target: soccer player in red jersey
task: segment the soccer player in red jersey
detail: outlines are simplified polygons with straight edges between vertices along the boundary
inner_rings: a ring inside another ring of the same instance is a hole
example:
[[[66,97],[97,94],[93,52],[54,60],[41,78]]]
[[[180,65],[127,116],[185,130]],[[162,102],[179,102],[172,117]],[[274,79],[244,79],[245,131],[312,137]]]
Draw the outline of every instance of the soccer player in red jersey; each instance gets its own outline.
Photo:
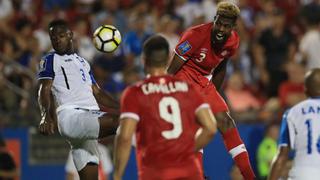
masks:
[[[163,180],[172,179],[199,180],[203,179],[203,175],[201,165],[197,157],[197,151],[209,143],[216,131],[216,122],[208,104],[204,102],[201,96],[194,88],[184,81],[180,80],[175,77],[166,74],[166,68],[169,57],[169,46],[167,41],[162,36],[156,35],[150,38],[145,42],[143,50],[143,58],[145,66],[145,70],[148,75],[146,79],[126,89],[121,99],[121,111],[119,132],[116,137],[114,162],[115,166],[114,179],[117,180],[121,179],[128,160],[131,147],[131,142],[134,132],[137,141],[136,154],[138,169],[138,175],[140,180]],[[195,138],[197,123],[203,130],[201,134]]]
[[[245,147],[240,137],[234,121],[230,116],[227,105],[224,100],[220,95],[218,91],[220,88],[225,75],[228,58],[234,54],[239,45],[239,36],[235,30],[236,22],[240,12],[239,8],[234,3],[223,1],[217,5],[217,12],[213,22],[192,27],[185,32],[179,42],[175,49],[175,54],[168,69],[169,73],[194,85],[197,91],[202,94],[210,105],[217,120],[218,128],[223,137],[225,145],[245,179],[250,180],[256,178],[250,164],[249,157]]]

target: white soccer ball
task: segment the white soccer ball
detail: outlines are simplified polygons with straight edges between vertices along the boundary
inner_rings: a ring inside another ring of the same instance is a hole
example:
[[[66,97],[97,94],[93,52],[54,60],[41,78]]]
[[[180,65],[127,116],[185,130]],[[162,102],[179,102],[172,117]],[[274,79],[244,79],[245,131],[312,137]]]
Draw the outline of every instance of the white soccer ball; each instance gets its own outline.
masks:
[[[121,42],[121,35],[118,29],[115,27],[111,25],[102,25],[96,29],[93,35],[93,42],[97,50],[98,50],[102,52],[109,53],[115,51],[120,44]]]

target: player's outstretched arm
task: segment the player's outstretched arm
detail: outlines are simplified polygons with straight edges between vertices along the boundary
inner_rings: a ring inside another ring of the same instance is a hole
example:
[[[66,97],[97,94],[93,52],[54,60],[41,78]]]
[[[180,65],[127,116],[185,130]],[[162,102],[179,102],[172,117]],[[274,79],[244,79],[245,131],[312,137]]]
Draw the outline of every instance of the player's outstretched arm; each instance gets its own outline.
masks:
[[[281,172],[286,163],[288,159],[288,156],[290,149],[288,146],[281,146],[278,150],[278,152],[271,166],[270,172],[268,178],[268,180],[278,180],[280,178],[281,174]]]
[[[41,121],[39,125],[39,132],[45,135],[49,135],[54,133],[56,127],[56,123],[55,114],[53,114],[55,106],[53,104],[51,90],[52,84],[52,80],[50,79],[42,79],[38,81],[40,82],[38,95],[38,101],[40,109],[41,115]]]
[[[93,84],[92,87],[93,92],[94,96],[98,103],[99,104],[104,106],[110,108],[117,110],[119,110],[120,105],[118,104],[120,103],[109,94],[101,89],[97,84]]]
[[[168,74],[175,74],[180,70],[183,65],[184,65],[185,61],[182,59],[176,54],[172,57],[174,58],[172,59],[170,64],[167,70]]]
[[[228,60],[224,60],[213,70],[215,71],[211,74],[213,75],[211,81],[215,86],[218,91],[219,91],[223,83],[226,72]]]
[[[136,128],[138,121],[134,119],[130,118],[122,118],[124,119],[120,119],[120,125],[118,134],[116,136],[115,140],[114,161],[114,168],[115,168],[113,176],[114,180],[121,180],[130,155],[131,147],[132,136],[136,130]]]
[[[200,151],[199,150],[204,148],[211,140],[216,132],[217,131],[216,120],[214,116],[209,107],[207,108],[203,108],[198,110],[196,113],[197,120],[202,129],[202,130],[199,136],[196,137],[195,148],[196,151]]]

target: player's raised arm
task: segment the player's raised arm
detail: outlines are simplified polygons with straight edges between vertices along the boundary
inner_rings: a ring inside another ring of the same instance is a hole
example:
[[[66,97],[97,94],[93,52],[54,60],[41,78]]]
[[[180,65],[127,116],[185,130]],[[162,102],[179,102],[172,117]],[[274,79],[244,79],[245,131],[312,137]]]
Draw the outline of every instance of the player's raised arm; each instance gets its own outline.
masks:
[[[134,119],[130,118],[121,118],[120,121],[119,133],[116,135],[115,142],[114,161],[114,165],[115,169],[113,177],[114,177],[114,180],[121,180],[124,173],[124,171],[128,161],[131,149],[132,137],[134,133],[136,130],[136,128],[138,121]]]
[[[206,146],[210,141],[213,137],[217,130],[216,120],[208,105],[208,107],[204,107],[197,110],[196,113],[197,120],[200,125],[202,129],[202,130],[199,136],[196,137],[195,147],[196,151],[198,151]],[[208,104],[204,104],[202,105],[206,105]]]
[[[110,108],[117,110],[118,110],[120,106],[119,107],[119,102],[115,99],[108,93],[104,91],[96,84],[96,83],[92,85],[92,88],[94,96],[98,103],[99,104],[104,106]]]
[[[55,119],[53,114],[52,116],[52,112],[54,112],[54,107],[53,103],[51,99],[52,93],[51,95],[52,80],[50,79],[40,79],[39,82],[40,82],[39,89],[39,93],[38,101],[40,109],[41,115],[41,121],[39,125],[39,129],[41,134],[48,135],[53,134],[55,130],[56,124]]]

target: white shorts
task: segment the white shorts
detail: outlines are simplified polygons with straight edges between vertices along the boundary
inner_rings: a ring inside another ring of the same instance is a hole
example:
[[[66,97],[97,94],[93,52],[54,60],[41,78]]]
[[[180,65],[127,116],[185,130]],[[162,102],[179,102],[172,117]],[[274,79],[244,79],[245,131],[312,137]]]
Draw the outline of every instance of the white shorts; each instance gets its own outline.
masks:
[[[319,179],[320,175],[320,168],[314,167],[294,167],[290,170],[288,180],[312,180]]]
[[[63,109],[57,113],[58,121],[58,128],[61,135],[66,138],[71,146],[71,150],[76,168],[79,171],[85,167],[87,163],[91,162],[99,165],[99,157],[98,144],[97,140],[99,135],[99,127],[100,129],[99,121],[99,117],[106,113],[100,111],[94,110],[78,109],[70,108],[68,109]]]
[[[99,160],[100,158],[99,171],[99,176],[101,175],[102,176],[109,174],[112,172],[113,168],[112,159],[111,161],[110,153],[107,147],[99,143],[98,144],[98,148],[100,155]],[[80,180],[77,170],[74,164],[75,164],[73,158],[72,153],[70,150],[67,161],[65,165],[65,171],[68,173],[73,174],[73,180]],[[101,178],[99,177],[99,179],[103,179],[105,178]]]

